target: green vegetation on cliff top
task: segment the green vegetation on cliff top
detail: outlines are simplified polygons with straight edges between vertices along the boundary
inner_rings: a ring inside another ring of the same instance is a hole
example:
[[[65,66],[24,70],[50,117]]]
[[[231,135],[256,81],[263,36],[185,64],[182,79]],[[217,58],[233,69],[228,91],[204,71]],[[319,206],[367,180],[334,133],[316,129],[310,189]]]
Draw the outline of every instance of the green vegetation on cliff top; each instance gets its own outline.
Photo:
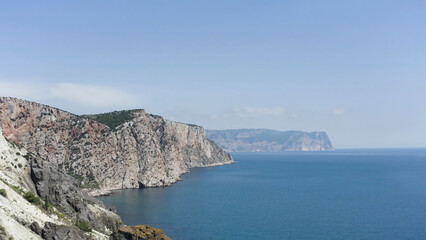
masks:
[[[96,121],[106,125],[111,129],[114,129],[122,124],[131,120],[136,117],[135,116],[134,112],[138,110],[124,110],[122,111],[116,111],[107,113],[88,115],[82,115],[82,117],[88,118]]]

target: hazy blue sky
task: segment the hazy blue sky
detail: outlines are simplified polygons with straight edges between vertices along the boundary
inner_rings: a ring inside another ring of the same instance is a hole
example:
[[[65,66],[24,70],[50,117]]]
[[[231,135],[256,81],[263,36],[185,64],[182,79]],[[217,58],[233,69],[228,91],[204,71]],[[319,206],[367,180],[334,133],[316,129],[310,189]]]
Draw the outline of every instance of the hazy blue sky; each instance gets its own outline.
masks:
[[[426,147],[426,1],[248,1],[41,1],[0,1],[0,95],[18,97],[56,106],[75,113],[95,113],[121,109],[140,108],[173,120],[197,124],[212,129],[245,128],[267,128],[285,130],[326,131],[336,147]]]

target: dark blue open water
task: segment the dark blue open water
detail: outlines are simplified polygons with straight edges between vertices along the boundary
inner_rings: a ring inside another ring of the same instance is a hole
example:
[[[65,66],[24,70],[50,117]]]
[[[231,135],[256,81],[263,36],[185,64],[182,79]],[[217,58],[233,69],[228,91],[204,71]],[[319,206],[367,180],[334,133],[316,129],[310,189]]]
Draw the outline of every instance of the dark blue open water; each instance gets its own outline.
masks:
[[[116,207],[126,225],[147,224],[161,229],[174,240],[211,239],[347,239],[426,239],[426,149],[395,149],[391,150],[338,150],[333,152],[253,153],[234,153],[235,164],[209,168],[194,169],[189,173],[182,176],[183,180],[170,187],[119,191],[110,196],[99,198],[106,203]]]

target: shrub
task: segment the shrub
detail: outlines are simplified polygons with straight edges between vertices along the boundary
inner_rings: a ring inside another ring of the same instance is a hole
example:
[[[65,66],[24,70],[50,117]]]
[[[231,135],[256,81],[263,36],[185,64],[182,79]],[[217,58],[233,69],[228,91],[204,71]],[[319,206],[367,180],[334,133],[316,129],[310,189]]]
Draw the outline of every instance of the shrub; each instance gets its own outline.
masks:
[[[10,186],[13,190],[22,195],[23,194],[25,193],[20,186],[16,186],[12,185],[13,186]]]
[[[79,186],[82,188],[87,188],[96,189],[100,189],[100,187],[98,183],[96,182],[91,182],[93,183],[89,183]]]
[[[43,208],[48,211],[50,212],[50,210],[52,206],[52,205],[49,201],[49,200],[48,196],[45,196]]]
[[[7,193],[5,189],[0,189],[0,195],[6,198],[7,198]]]
[[[36,205],[40,205],[41,204],[41,200],[31,192],[26,192],[23,196],[27,201],[31,203]]]
[[[18,163],[18,167],[21,168],[22,168],[22,164],[20,163]]]
[[[81,221],[79,217],[79,214],[77,214],[76,219],[76,226],[81,230],[85,232],[92,232],[92,230],[89,226],[85,221]]]
[[[92,230],[88,225],[87,223],[82,221],[78,221],[77,224],[76,224],[79,229],[85,232],[92,232]]]
[[[55,210],[53,210],[53,213],[58,216],[59,219],[65,219],[65,215]]]

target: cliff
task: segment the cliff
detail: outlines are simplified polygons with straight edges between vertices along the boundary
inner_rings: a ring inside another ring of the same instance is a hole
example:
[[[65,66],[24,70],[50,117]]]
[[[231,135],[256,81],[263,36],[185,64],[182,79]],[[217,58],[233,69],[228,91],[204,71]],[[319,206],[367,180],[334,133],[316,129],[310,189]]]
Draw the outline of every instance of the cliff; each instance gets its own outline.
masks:
[[[0,97],[0,126],[3,130],[3,135],[10,140],[16,142],[47,161],[55,168],[62,172],[71,174],[74,178],[78,180],[81,187],[89,189],[93,195],[99,194],[110,190],[130,188],[165,186],[169,185],[179,180],[179,176],[193,167],[202,167],[219,165],[233,162],[232,157],[213,142],[206,138],[204,128],[197,126],[184,124],[166,120],[161,117],[149,114],[142,110],[127,111],[126,117],[123,122],[115,123],[116,127],[112,128],[96,120],[100,115],[84,116],[78,116],[65,111],[44,105],[14,98]]]
[[[77,186],[72,178],[51,168],[48,163],[38,158],[17,144],[8,142],[3,136],[0,127],[0,235],[0,239],[49,239],[109,239],[109,235],[118,230],[121,224],[121,220],[119,216],[105,208],[101,202],[89,196]],[[80,227],[84,225],[86,232],[77,227],[76,221],[80,222]]]
[[[162,231],[145,225],[133,226],[123,226],[121,219],[117,214],[105,208],[103,203],[90,196],[79,188],[75,179],[67,174],[57,171],[52,164],[41,159],[14,142],[9,142],[3,137],[1,127],[0,130],[0,239],[28,240],[33,239],[60,240],[99,240],[132,239],[142,236],[147,240],[162,239],[169,239]]]
[[[317,151],[332,150],[334,149],[326,133],[324,132],[310,132],[310,133],[299,131],[280,131],[265,129],[237,129],[235,130],[207,130],[207,137],[217,143],[221,147],[227,151],[232,152],[268,152],[291,151]]]

